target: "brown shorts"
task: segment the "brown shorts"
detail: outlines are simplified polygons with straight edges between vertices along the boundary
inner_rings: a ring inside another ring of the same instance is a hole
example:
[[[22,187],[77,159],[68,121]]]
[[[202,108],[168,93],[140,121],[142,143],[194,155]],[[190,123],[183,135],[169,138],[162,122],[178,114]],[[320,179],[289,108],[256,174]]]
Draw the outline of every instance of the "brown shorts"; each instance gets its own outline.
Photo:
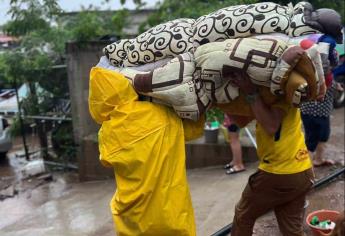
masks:
[[[307,170],[299,173],[293,174],[278,175],[259,170],[250,176],[241,198],[235,209],[235,214],[233,222],[233,227],[231,233],[232,236],[248,236],[252,235],[253,227],[256,219],[262,215],[273,209],[277,219],[281,233],[285,236],[303,236],[303,217],[305,198],[313,183],[314,179],[314,174],[312,169]]]

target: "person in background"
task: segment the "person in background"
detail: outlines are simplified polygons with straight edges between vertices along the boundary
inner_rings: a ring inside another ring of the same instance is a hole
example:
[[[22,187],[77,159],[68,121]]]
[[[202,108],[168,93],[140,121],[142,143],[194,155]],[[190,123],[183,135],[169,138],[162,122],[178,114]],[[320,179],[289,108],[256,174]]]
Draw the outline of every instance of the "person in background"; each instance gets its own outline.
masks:
[[[305,141],[308,149],[313,159],[313,166],[318,167],[328,165],[333,165],[334,161],[325,158],[325,146],[330,136],[331,129],[330,128],[330,116],[333,109],[334,91],[336,88],[337,83],[333,81],[333,77],[332,68],[338,64],[338,57],[335,48],[336,43],[334,39],[327,35],[323,35],[319,40],[319,42],[326,42],[330,44],[328,60],[323,62],[324,71],[325,75],[325,82],[327,89],[325,96],[323,100],[315,101],[311,101],[302,103],[300,107],[305,134]]]
[[[281,233],[285,236],[303,236],[303,214],[306,195],[311,188],[314,180],[314,176],[311,159],[305,144],[299,109],[292,106],[283,100],[281,100],[271,106],[265,104],[257,91],[256,87],[251,81],[248,75],[244,73],[240,74],[232,74],[228,79],[244,93],[257,121],[256,132],[257,152],[260,163],[257,172],[250,176],[247,184],[243,192],[240,200],[235,207],[235,213],[231,235],[234,236],[250,236],[253,232],[253,227],[257,218],[273,209],[275,213]],[[237,124],[237,119],[233,121]]]
[[[313,166],[318,167],[328,165],[333,165],[334,161],[325,158],[325,147],[328,140],[330,136],[331,129],[330,128],[330,115],[333,109],[333,92],[334,86],[329,85],[325,97],[323,101],[313,101],[302,103],[301,107],[300,107],[302,118],[305,134],[305,141],[308,149],[313,159]]]
[[[344,76],[345,74],[345,56],[344,51],[343,53],[339,55],[339,62],[338,66],[333,69],[332,72],[334,77],[340,76]]]
[[[228,129],[230,148],[232,153],[232,157],[233,157],[232,161],[224,166],[224,169],[226,169],[226,174],[234,174],[245,171],[245,167],[243,163],[242,154],[242,149],[240,141],[239,134],[240,128],[235,123],[231,122],[231,116],[229,116],[225,114],[224,121],[224,126]]]
[[[337,90],[341,92],[344,91],[344,87],[345,77],[345,56],[344,51],[340,54],[339,55],[339,61],[338,66],[333,69],[332,71],[334,79],[337,80],[336,78],[339,77],[339,81],[336,82],[336,86],[335,86]]]

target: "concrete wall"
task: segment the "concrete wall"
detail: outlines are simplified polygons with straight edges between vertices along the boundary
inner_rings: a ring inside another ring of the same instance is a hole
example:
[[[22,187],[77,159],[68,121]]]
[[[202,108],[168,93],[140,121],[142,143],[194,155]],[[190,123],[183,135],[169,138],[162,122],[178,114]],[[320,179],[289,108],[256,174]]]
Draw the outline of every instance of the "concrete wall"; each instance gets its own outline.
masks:
[[[186,144],[186,165],[187,169],[199,168],[211,166],[223,165],[230,162],[232,158],[232,154],[230,150],[229,144],[220,138],[219,142],[215,144],[205,143],[204,141],[204,137]],[[81,146],[81,153],[83,153],[84,158],[79,172],[81,181],[99,180],[113,177],[113,170],[105,167],[101,166],[97,157],[99,156],[97,139],[96,135],[89,135],[83,139]],[[244,144],[242,148],[244,162],[252,162],[257,160],[256,151],[253,146]]]
[[[89,73],[91,68],[97,64],[102,54],[102,48],[110,42],[97,42],[77,43],[71,42],[73,43],[67,43],[66,47],[67,53],[67,64],[69,88],[73,120],[74,134],[75,141],[80,145],[82,138],[93,133],[97,132],[99,127],[92,119],[89,113],[88,106],[89,84]]]
[[[98,159],[99,156],[97,142],[97,134],[99,127],[92,119],[89,113],[88,105],[89,87],[89,73],[91,68],[97,64],[102,54],[102,48],[111,42],[100,41],[96,42],[78,43],[71,42],[66,44],[67,56],[67,65],[69,89],[73,122],[73,131],[74,139],[78,147],[77,155],[79,163],[79,172],[80,180],[92,180],[112,176],[112,170],[108,171],[101,166]]]
[[[210,166],[224,165],[230,162],[232,158],[232,153],[231,153],[229,144],[221,141],[215,144],[208,143],[204,143],[203,140],[205,138],[200,138],[201,142],[194,142],[186,144],[186,165],[187,169],[200,168]],[[252,146],[242,146],[242,154],[244,162],[252,162],[257,161],[256,149]]]
[[[114,178],[113,168],[107,168],[101,165],[99,158],[99,150],[98,148],[97,133],[84,137],[80,145],[79,166],[79,177],[80,181],[89,181],[106,179],[110,178]]]

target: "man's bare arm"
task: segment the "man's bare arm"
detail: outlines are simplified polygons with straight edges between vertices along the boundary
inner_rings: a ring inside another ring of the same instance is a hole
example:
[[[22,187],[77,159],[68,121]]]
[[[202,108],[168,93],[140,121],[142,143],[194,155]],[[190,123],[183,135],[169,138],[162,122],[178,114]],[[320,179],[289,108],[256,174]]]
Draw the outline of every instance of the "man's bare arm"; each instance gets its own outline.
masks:
[[[278,130],[282,122],[283,118],[285,114],[284,111],[278,108],[272,108],[266,105],[263,101],[260,96],[256,96],[258,97],[250,104],[258,124],[259,122],[264,129],[269,135],[274,135]]]

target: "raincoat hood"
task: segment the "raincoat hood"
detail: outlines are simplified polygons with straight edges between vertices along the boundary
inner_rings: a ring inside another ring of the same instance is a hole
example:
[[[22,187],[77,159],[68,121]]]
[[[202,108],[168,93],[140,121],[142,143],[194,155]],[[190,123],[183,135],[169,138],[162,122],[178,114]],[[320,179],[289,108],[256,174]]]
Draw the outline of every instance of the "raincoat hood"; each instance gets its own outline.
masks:
[[[110,114],[116,106],[123,105],[133,102],[138,100],[138,96],[134,89],[130,83],[122,74],[112,71],[101,69],[103,68],[95,67],[91,69],[89,87],[91,88],[89,94],[89,108],[92,118],[99,124],[110,119]]]

